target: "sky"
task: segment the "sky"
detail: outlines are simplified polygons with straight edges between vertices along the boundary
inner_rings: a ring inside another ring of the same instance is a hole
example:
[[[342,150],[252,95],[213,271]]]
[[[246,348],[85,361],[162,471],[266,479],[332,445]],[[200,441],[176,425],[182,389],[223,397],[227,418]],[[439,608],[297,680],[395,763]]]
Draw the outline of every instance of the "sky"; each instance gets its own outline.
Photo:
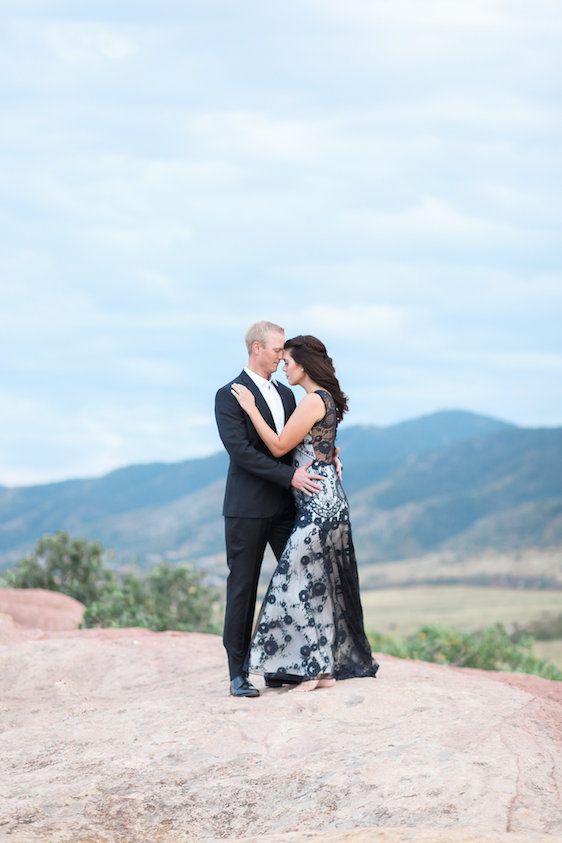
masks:
[[[226,0],[88,0],[21,0],[3,7],[0,39],[0,485],[17,486],[102,474],[122,465],[199,457],[220,449],[213,411],[215,390],[236,375],[245,363],[244,331],[259,318],[283,324],[287,334],[313,333],[325,341],[351,405],[346,424],[386,425],[443,409],[460,408],[531,426],[562,426],[562,98],[562,7],[557,0],[291,0],[264,3]]]

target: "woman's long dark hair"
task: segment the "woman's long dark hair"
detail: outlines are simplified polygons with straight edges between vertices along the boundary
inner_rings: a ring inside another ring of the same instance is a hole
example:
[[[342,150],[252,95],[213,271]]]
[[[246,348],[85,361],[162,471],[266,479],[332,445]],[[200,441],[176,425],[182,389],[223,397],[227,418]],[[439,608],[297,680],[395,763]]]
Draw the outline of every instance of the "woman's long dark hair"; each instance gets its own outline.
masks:
[[[336,406],[336,415],[338,423],[342,419],[344,414],[348,409],[347,397],[342,391],[336,375],[332,360],[328,355],[325,345],[316,337],[309,335],[299,335],[286,341],[284,345],[285,349],[290,351],[292,358],[301,366],[309,377],[332,395]]]

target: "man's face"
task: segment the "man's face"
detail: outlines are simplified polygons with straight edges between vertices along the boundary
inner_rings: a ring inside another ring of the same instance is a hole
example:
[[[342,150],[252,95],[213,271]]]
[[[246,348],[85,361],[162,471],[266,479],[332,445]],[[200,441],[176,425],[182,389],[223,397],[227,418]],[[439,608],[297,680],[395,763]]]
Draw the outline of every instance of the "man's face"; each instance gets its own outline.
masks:
[[[266,376],[273,374],[277,369],[283,355],[283,348],[285,340],[284,332],[270,332],[267,335],[264,343],[259,346],[258,354],[260,366],[264,372],[268,372]]]

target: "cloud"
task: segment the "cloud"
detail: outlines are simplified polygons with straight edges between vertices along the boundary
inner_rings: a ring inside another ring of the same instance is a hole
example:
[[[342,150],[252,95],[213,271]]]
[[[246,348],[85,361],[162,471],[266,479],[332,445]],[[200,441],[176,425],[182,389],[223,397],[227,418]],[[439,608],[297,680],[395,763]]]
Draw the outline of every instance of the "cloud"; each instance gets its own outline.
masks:
[[[547,375],[558,376],[562,375],[562,354],[531,351],[513,351],[511,352],[493,352],[486,354],[473,353],[467,356],[472,366],[480,370],[493,369],[508,369],[520,374],[524,371],[540,376]],[[454,355],[457,360],[467,357],[466,353]]]
[[[342,214],[342,223],[351,238],[368,238],[369,242],[383,243],[387,247],[394,243],[409,247],[421,245],[425,251],[429,245],[434,249],[448,252],[456,246],[471,246],[478,243],[481,247],[486,244],[507,245],[517,240],[519,246],[523,239],[531,243],[537,235],[527,227],[523,227],[497,219],[467,213],[436,196],[423,196],[413,205],[397,210],[373,210],[347,211]]]
[[[96,22],[82,22],[66,21],[50,24],[45,29],[45,40],[48,48],[56,58],[75,66],[87,66],[101,62],[121,62],[130,58],[137,51],[134,42],[129,38],[107,26],[102,25]]]
[[[151,219],[147,220],[139,219],[135,224],[123,225],[114,224],[108,225],[93,225],[85,230],[84,236],[98,246],[107,249],[113,249],[127,253],[135,254],[156,252],[173,248],[186,248],[194,237],[194,228],[189,225],[183,225]]]
[[[177,293],[179,286],[177,279],[159,271],[145,269],[141,269],[137,276],[139,282],[143,288],[150,292],[166,297],[173,296]]]
[[[163,387],[186,388],[189,382],[185,366],[182,366],[180,362],[137,356],[139,357],[125,357],[119,360],[119,367],[123,377],[127,379],[128,384],[133,383],[153,387]]]
[[[405,311],[396,307],[381,305],[337,305],[331,306],[320,304],[321,305],[306,308],[298,314],[299,322],[303,325],[318,325],[321,331],[336,337],[352,338],[361,342],[361,338],[369,337],[370,342],[374,339],[378,341],[401,337],[407,328],[408,322],[408,317]],[[312,333],[312,329],[303,328],[302,333]]]
[[[238,153],[259,158],[271,158],[290,162],[309,161],[325,149],[327,142],[326,126],[314,121],[301,119],[273,117],[263,113],[246,111],[199,112],[186,118],[186,130],[189,135],[197,139],[207,147],[225,151],[230,155]]]
[[[29,400],[5,391],[2,397],[12,409],[5,418],[0,443],[0,477],[3,485],[22,485],[77,477],[98,476],[121,466],[135,462],[169,461],[188,456],[203,456],[219,449],[212,413],[190,407],[187,392],[175,403],[173,412],[157,403],[126,396],[107,407],[91,400],[80,407],[64,407],[64,420],[61,420],[60,404],[51,398]],[[42,447],[45,441],[49,441],[49,448]]]
[[[481,31],[492,30],[510,31],[517,30],[527,31],[530,24],[531,28],[545,26],[556,11],[556,0],[539,0],[534,7],[534,13],[530,22],[527,7],[507,0],[440,0],[424,0],[422,4],[417,0],[308,0],[318,13],[326,13],[336,17],[350,19],[361,24],[394,25],[415,29],[437,29],[441,35],[443,30],[457,31],[464,37],[467,30]]]
[[[0,187],[5,197],[0,213],[5,246],[0,265],[2,355],[0,369],[11,407],[4,433],[5,477],[45,478],[107,469],[121,462],[180,457],[219,446],[210,409],[215,386],[234,376],[244,362],[243,331],[252,320],[266,317],[285,324],[289,333],[313,332],[326,341],[353,400],[350,419],[381,424],[456,403],[523,422],[562,419],[560,376],[562,281],[559,240],[562,107],[554,93],[560,86],[560,20],[554,0],[537,0],[532,11],[521,1],[316,0],[292,5],[217,2],[103,3],[86,8],[67,0],[57,4],[22,0],[3,23],[0,59],[6,105],[0,116]]]

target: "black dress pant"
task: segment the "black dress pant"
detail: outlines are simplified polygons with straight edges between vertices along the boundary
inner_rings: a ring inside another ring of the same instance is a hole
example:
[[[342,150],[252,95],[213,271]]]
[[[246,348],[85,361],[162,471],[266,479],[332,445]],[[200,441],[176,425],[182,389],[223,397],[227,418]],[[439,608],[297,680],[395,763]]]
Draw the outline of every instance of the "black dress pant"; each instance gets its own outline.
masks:
[[[248,650],[251,640],[257,590],[261,567],[266,546],[269,543],[278,561],[284,549],[294,524],[295,511],[292,500],[288,499],[275,516],[268,518],[225,517],[225,531],[227,558],[229,573],[226,589],[226,605],[223,638],[224,646],[227,652],[230,678],[245,674]]]

